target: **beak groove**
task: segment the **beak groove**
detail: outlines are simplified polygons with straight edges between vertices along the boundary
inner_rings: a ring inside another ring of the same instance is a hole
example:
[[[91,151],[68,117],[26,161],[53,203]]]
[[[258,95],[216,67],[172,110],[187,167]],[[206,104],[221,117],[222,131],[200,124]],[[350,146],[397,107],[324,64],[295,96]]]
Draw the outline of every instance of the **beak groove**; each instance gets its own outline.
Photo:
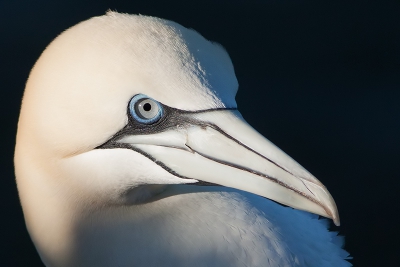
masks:
[[[255,154],[259,156],[283,170],[292,175],[295,175],[285,168],[281,166],[272,160],[268,158],[256,151],[246,145],[235,138],[234,138],[224,131],[221,128],[214,124],[209,124],[209,126],[223,135],[228,138],[235,142],[239,145],[245,148]]]
[[[314,198],[287,184],[283,182],[278,179],[260,172],[241,166],[209,156],[193,149],[189,145],[185,144],[190,150],[190,152],[195,153],[205,158],[221,164],[247,172],[251,173],[273,182],[294,192],[295,193],[300,195],[309,200],[322,207],[328,215],[332,218],[334,217],[330,210],[325,207],[321,202],[317,200],[318,197],[308,188],[304,181],[300,177],[299,179],[303,184],[310,194],[314,196]],[[290,174],[290,172],[282,168],[277,164],[270,160],[269,161],[278,167],[286,171]],[[256,154],[264,158],[263,156],[256,152]],[[244,146],[251,151],[253,150]],[[240,144],[240,142],[237,143]]]

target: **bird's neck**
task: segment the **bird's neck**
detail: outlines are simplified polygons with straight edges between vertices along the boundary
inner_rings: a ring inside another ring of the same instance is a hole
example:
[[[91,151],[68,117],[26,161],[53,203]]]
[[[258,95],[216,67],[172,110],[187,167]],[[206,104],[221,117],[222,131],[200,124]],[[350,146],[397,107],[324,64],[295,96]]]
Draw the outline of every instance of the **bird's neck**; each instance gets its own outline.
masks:
[[[249,206],[245,196],[238,191],[219,187],[205,187],[180,185],[170,187],[160,195],[159,199],[145,204],[113,207],[104,207],[95,211],[82,215],[73,227],[73,250],[70,250],[69,266],[130,266],[134,264],[138,266],[196,266],[199,260],[203,261],[202,266],[237,266],[237,256],[247,260],[255,253],[266,254],[262,251],[268,238],[277,240],[270,231],[271,227],[270,222],[260,216],[260,210]],[[242,254],[234,256],[236,252]],[[262,198],[248,194],[252,197]]]
[[[74,242],[74,225],[79,217],[79,209],[75,209],[79,201],[76,197],[77,192],[68,191],[68,186],[60,182],[58,175],[49,168],[53,163],[51,160],[47,160],[47,167],[41,166],[40,162],[44,161],[38,156],[31,156],[26,151],[20,152],[17,146],[15,157],[15,166],[18,190],[28,231],[42,259],[46,266],[63,266],[61,265],[56,265],[56,262],[67,262]]]
[[[53,192],[47,188],[42,188],[31,180],[32,183],[27,182],[22,186],[18,186],[19,188],[21,203],[24,211],[24,215],[27,228],[30,235],[44,263],[48,266],[53,266],[53,262],[52,257],[58,261],[65,261],[69,256],[69,252],[73,242],[73,221],[75,217],[67,203],[63,202],[58,194],[64,194],[60,191],[58,193],[56,187]],[[37,190],[34,192],[29,190]]]

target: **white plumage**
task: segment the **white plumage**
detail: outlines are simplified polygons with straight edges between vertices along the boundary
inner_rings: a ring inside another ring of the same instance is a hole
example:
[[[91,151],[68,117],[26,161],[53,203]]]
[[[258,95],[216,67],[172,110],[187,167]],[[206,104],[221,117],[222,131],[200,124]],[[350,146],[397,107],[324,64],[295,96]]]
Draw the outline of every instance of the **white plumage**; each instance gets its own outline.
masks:
[[[104,16],[93,18],[69,29],[54,40],[44,52],[32,70],[25,91],[18,128],[15,162],[18,187],[28,230],[46,266],[320,266],[351,266],[345,259],[349,254],[340,248],[343,240],[327,230],[327,221],[309,213],[279,205],[263,197],[331,218],[338,224],[339,220],[335,203],[326,188],[301,166],[249,126],[236,109],[235,95],[238,86],[231,61],[222,47],[206,40],[197,33],[172,22],[150,17],[110,13]],[[159,110],[158,116],[149,121],[147,111]],[[197,181],[215,184],[211,186],[198,186]],[[143,99],[152,105],[145,108]]]

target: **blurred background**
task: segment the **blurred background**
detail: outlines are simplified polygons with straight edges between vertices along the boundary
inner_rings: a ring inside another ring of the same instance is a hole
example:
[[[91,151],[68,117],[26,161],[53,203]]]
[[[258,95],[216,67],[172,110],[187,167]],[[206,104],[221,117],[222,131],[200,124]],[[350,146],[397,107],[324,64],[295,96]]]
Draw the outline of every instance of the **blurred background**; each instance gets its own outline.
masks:
[[[25,83],[31,68],[46,46],[62,31],[83,20],[103,14],[109,9],[120,12],[155,16],[175,21],[202,34],[205,38],[222,44],[230,54],[240,86],[237,100],[239,108],[245,119],[265,136],[290,155],[323,182],[332,194],[338,205],[342,226],[331,228],[345,236],[345,247],[354,258],[351,262],[356,266],[400,266],[400,228],[398,192],[400,188],[399,170],[400,144],[400,1],[344,1],[260,0],[178,1],[90,0],[86,1],[24,0],[0,0],[0,130],[1,201],[0,266],[43,266],[26,230],[16,188],[13,170],[13,153],[19,109]]]

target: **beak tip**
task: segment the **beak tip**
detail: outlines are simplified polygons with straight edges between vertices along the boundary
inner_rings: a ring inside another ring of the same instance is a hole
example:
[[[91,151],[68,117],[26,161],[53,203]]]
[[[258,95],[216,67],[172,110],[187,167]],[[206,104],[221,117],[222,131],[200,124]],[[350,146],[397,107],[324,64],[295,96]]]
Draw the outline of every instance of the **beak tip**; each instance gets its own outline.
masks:
[[[338,211],[336,204],[333,199],[332,197],[332,201],[334,205],[334,207],[330,209],[331,216],[330,216],[336,226],[340,226],[340,219]]]
[[[333,222],[336,226],[340,226],[340,219],[337,208],[336,207],[335,205],[335,209],[332,209],[330,210],[328,218],[331,218]]]
[[[340,226],[340,219],[338,210],[335,202],[331,196],[332,201],[334,205],[334,206],[332,210],[332,219],[334,223],[336,226]]]
[[[340,226],[340,220],[338,216],[331,219],[333,220],[333,221],[336,226]]]

